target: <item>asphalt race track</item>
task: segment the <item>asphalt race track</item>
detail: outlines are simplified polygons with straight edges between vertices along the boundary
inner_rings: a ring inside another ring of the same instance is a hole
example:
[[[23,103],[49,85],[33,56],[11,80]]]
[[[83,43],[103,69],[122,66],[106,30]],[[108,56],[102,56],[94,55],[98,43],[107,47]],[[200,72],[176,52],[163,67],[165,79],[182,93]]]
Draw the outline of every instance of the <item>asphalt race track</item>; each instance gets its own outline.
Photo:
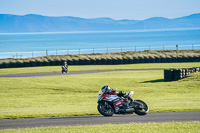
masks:
[[[171,122],[190,121],[200,121],[200,111],[191,111],[187,112],[172,112],[154,113],[150,113],[144,116],[139,116],[135,114],[131,115],[114,115],[111,117],[106,117],[99,115],[84,116],[64,117],[41,118],[36,118],[16,119],[4,119],[0,120],[0,129],[5,129],[24,128],[40,127],[51,126],[69,126],[88,125],[107,124],[119,124],[138,123],[158,122]]]
[[[98,73],[105,72],[120,71],[143,71],[158,70],[164,70],[162,69],[119,69],[115,70],[96,70],[80,71],[69,71],[69,73],[65,74],[60,73],[62,72],[56,72],[40,73],[32,73],[16,74],[0,75],[0,77],[36,77],[51,76],[57,76],[76,75],[83,74]]]

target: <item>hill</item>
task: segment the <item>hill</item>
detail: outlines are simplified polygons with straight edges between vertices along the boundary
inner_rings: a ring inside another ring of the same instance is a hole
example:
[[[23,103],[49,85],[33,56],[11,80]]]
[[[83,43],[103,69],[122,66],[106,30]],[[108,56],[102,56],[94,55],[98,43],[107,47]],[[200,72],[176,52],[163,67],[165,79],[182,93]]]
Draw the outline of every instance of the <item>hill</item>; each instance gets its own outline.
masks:
[[[25,16],[6,14],[0,14],[0,33],[13,33],[34,32],[58,32],[79,31],[97,31],[118,30],[136,30],[155,29],[188,28],[200,28],[200,13],[196,14],[192,14],[192,15],[179,18],[171,19],[160,17],[155,17],[144,20],[126,20],[128,19],[120,20],[116,20],[109,18],[94,18],[90,19],[75,17],[68,16],[60,17],[52,17],[33,14],[23,15]]]

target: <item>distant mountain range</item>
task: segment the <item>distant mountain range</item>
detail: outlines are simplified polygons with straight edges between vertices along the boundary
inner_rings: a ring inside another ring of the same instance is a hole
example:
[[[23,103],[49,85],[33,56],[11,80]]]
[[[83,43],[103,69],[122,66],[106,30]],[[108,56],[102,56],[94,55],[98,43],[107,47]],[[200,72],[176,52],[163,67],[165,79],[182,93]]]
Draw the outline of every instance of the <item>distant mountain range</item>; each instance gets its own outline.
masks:
[[[137,30],[158,29],[163,29],[184,28],[200,28],[200,13],[196,14],[193,14],[189,16],[181,17],[179,18],[171,19],[160,17],[155,17],[143,20],[130,20],[126,19],[122,20],[116,20],[109,18],[96,18],[90,19],[75,17],[68,16],[64,17],[52,17],[33,14],[23,15],[25,16],[6,14],[0,14],[0,33],[13,33],[34,32],[58,32],[79,31],[98,31],[119,30]]]

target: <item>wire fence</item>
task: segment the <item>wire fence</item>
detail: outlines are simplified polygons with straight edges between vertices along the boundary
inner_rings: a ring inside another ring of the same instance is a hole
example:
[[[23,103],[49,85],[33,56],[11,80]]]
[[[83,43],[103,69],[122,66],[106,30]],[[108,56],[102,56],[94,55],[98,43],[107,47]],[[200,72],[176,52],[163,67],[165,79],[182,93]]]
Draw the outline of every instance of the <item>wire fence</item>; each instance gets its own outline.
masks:
[[[121,52],[133,51],[156,50],[173,50],[190,49],[200,49],[200,44],[182,45],[175,44],[177,45],[173,45],[169,46],[170,45],[164,46],[166,45],[159,46],[155,46],[141,47],[137,46],[129,47],[122,46],[117,48],[118,47],[112,48],[113,47],[99,48],[81,49],[82,48],[77,49],[73,49],[57,50],[51,50],[39,51],[21,52],[0,52],[0,59],[13,58],[31,58],[40,56],[57,55],[61,55],[78,54],[83,54],[100,53],[104,53]]]

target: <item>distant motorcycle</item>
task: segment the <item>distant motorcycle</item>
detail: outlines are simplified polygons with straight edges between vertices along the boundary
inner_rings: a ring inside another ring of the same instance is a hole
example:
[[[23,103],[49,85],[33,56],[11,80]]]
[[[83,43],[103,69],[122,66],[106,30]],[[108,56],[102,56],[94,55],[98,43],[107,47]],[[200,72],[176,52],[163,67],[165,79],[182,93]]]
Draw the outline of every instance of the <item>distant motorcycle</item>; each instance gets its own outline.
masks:
[[[133,114],[134,112],[138,115],[146,115],[149,111],[149,109],[146,103],[141,100],[134,100],[131,106],[127,98],[122,98],[116,95],[107,94],[103,93],[100,89],[98,96],[98,100],[97,101],[98,105],[97,108],[100,114],[104,116],[112,116],[114,114]],[[135,92],[131,91],[127,94],[131,97],[134,93]],[[124,108],[125,107],[127,108]]]
[[[65,74],[63,73],[68,73],[68,66],[67,68],[63,66],[62,67],[62,73]]]

